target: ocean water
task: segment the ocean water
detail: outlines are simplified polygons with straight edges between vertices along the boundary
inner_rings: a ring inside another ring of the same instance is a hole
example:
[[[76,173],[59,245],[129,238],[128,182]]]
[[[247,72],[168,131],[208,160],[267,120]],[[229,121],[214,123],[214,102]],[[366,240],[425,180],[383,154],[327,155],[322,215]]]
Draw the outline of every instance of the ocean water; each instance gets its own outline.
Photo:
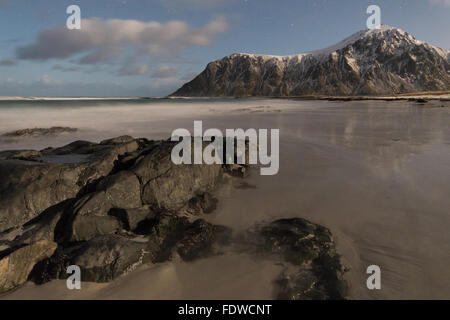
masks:
[[[50,146],[57,147],[77,139],[96,141],[124,134],[152,139],[168,138],[175,128],[185,128],[193,132],[193,120],[203,120],[203,128],[280,129],[280,172],[274,176],[260,176],[258,169],[245,181],[256,188],[238,189],[234,181],[224,185],[217,192],[219,208],[206,218],[211,222],[230,226],[237,232],[257,223],[285,217],[302,217],[328,227],[333,234],[344,263],[349,269],[346,275],[351,287],[350,298],[383,298],[392,299],[431,298],[450,299],[450,232],[450,196],[450,107],[439,102],[422,105],[412,102],[398,101],[392,102],[374,101],[335,102],[274,99],[181,99],[177,100],[0,102],[0,133],[31,127],[68,126],[78,128],[78,132],[52,137],[27,137],[16,139],[0,138],[0,149],[40,149]],[[28,285],[2,298],[155,298],[199,299],[204,298],[271,298],[273,281],[279,271],[279,266],[230,252],[223,256],[186,263],[180,262],[143,267],[108,284],[84,284],[82,292],[68,292],[63,281],[54,281],[42,286]],[[376,264],[381,268],[382,290],[371,291],[366,288],[366,267]]]
[[[50,146],[57,147],[77,139],[96,141],[115,136],[127,134],[137,137],[144,137],[156,139],[169,138],[173,129],[182,124],[192,128],[194,120],[200,120],[223,114],[242,113],[244,108],[250,108],[252,113],[269,112],[264,104],[265,100],[261,99],[169,99],[103,100],[70,100],[0,101],[0,150],[9,149],[21,149],[25,148],[40,149]],[[70,133],[57,136],[33,137],[16,139],[1,137],[2,134],[24,128],[47,128],[53,126],[71,127],[79,130],[75,133]],[[272,101],[272,108],[284,109],[295,108],[296,102],[278,101]]]

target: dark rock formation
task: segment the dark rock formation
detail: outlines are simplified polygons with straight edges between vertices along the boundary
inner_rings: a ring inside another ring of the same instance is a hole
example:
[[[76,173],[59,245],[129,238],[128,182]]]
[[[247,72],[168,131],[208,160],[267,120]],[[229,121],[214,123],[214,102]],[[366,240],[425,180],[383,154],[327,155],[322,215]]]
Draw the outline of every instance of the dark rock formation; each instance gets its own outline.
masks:
[[[10,132],[5,133],[1,136],[12,137],[34,136],[53,135],[57,135],[63,133],[70,133],[75,132],[79,129],[75,128],[67,127],[52,127],[50,128],[32,128],[22,129]]]
[[[234,54],[208,64],[205,70],[193,80],[180,88],[171,96],[208,96],[212,97],[231,96],[296,96],[321,94],[335,96],[364,95],[387,95],[423,91],[450,90],[450,51],[438,48],[418,40],[402,30],[385,26],[377,30],[362,30],[334,46],[313,52],[288,56],[275,56],[248,54]]]
[[[343,278],[344,271],[341,266],[339,256],[336,252],[332,235],[328,229],[299,218],[278,220],[266,225],[260,226],[250,232],[253,247],[263,254],[275,257],[285,263],[285,269],[277,281],[278,289],[277,298],[282,299],[302,300],[309,299],[342,299],[346,296],[347,286]]]
[[[127,273],[144,263],[158,263],[177,258],[188,261],[219,254],[234,246],[242,248],[247,252],[285,264],[287,268],[278,281],[278,298],[301,299],[311,298],[336,299],[344,297],[341,279],[341,267],[329,230],[300,219],[283,220],[250,230],[242,237],[235,237],[229,228],[209,223],[199,216],[212,212],[218,204],[212,193],[225,174],[242,177],[248,174],[247,165],[173,165],[170,155],[174,143],[167,141],[151,141],[124,136],[103,141],[99,144],[83,141],[77,141],[61,148],[38,151],[3,152],[0,157],[0,292],[8,291],[30,280],[40,284],[53,279],[67,279],[67,266],[76,265],[80,267],[83,281],[107,282]],[[89,155],[83,161],[76,163],[46,162],[46,156],[65,157],[80,154]]]
[[[73,198],[85,187],[110,174],[120,156],[126,153],[136,151],[139,147],[138,140],[118,145],[98,145],[86,142],[75,142],[62,148],[41,150],[42,156],[48,156],[90,154],[90,160],[82,163],[51,163],[37,160],[33,157],[29,157],[29,150],[25,159],[31,161],[24,161],[9,157],[5,160],[0,160],[0,213],[0,232],[14,226],[22,224],[32,219],[48,208],[69,198]]]
[[[31,269],[36,265],[33,278],[66,277],[65,268],[68,264],[77,264],[82,268],[86,281],[108,281],[134,265],[145,261],[146,255],[134,254],[140,250],[144,250],[152,262],[164,261],[170,258],[180,245],[180,255],[188,259],[213,252],[212,245],[219,228],[205,223],[191,222],[185,217],[177,217],[177,211],[189,207],[192,215],[213,210],[217,201],[208,193],[216,187],[224,170],[221,165],[174,165],[169,156],[174,143],[167,141],[151,141],[124,136],[103,141],[99,144],[85,141],[77,141],[60,148],[37,151],[9,151],[0,153],[0,253],[3,271],[0,282],[4,284],[0,291],[7,290],[24,282]],[[46,157],[61,158],[83,154],[89,156],[79,163],[48,162]],[[13,267],[18,259],[28,255],[21,268]],[[137,241],[133,238],[144,234],[146,239]],[[42,250],[33,249],[37,242]],[[193,234],[191,239],[186,239],[186,234]],[[203,237],[197,237],[195,233],[202,233]],[[57,245],[58,249],[52,254]]]

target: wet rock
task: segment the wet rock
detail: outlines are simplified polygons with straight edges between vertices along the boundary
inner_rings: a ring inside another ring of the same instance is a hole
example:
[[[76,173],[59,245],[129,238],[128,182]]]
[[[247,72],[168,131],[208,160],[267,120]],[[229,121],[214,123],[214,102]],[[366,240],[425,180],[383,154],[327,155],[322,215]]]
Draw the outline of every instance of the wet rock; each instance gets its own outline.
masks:
[[[224,172],[229,174],[229,175],[242,178],[246,178],[249,175],[248,166],[244,165],[236,164],[226,164],[228,165],[224,165]]]
[[[81,169],[68,166],[61,166],[42,163],[17,160],[0,160],[0,174],[1,178],[0,183],[0,232],[13,227],[21,225],[32,219],[48,208],[67,199],[74,197],[81,188],[77,183]]]
[[[139,225],[156,218],[156,214],[151,210],[149,206],[143,206],[139,208],[124,209],[122,208],[114,208],[109,211],[109,215],[116,217],[122,222],[123,227],[127,230],[131,231],[135,231],[139,226]]]
[[[12,252],[0,252],[0,292],[5,292],[14,288],[19,285],[25,283],[35,264],[44,259],[52,255],[57,246],[54,242],[46,240],[41,240],[34,243],[13,249]]]
[[[277,281],[278,289],[277,298],[284,299],[304,300],[309,299],[345,299],[347,288],[346,283],[343,279],[344,269],[340,262],[340,258],[335,249],[335,245],[330,231],[324,227],[299,218],[277,220],[267,225],[259,227],[251,232],[250,241],[251,245],[262,254],[272,256],[284,262],[286,269]]]
[[[0,243],[9,248],[19,247],[43,240],[53,241],[55,236],[54,232],[57,224],[61,217],[66,207],[72,202],[69,200],[60,203],[47,209],[37,217],[28,222],[23,225],[8,229],[0,233]]]
[[[147,237],[132,237],[113,234],[97,236],[85,242],[77,243],[67,247],[59,247],[53,256],[38,263],[33,270],[29,278],[39,284],[57,278],[63,279],[67,278],[66,270],[68,266],[74,264],[80,267],[83,281],[104,282],[109,281],[123,274],[131,271],[141,264],[150,262],[154,263],[163,262],[171,259],[176,252],[183,260],[188,261],[218,253],[218,246],[225,243],[231,235],[231,230],[227,228],[210,224],[200,219],[191,224],[187,218],[169,215],[158,217],[148,229]]]
[[[183,238],[181,240],[177,245],[177,252],[184,261],[192,261],[199,258],[202,258],[217,254],[220,252],[219,246],[228,244],[231,239],[232,234],[231,229],[221,226],[213,225],[202,219],[198,219],[186,228]]]
[[[43,283],[55,278],[66,279],[68,276],[66,272],[68,266],[73,265],[79,266],[81,270],[81,280],[93,282],[107,282],[112,280],[118,276],[131,271],[139,265],[149,261],[150,256],[147,250],[147,244],[118,235],[103,235],[69,248],[59,248],[52,257],[41,262],[35,266],[29,278],[36,283]]]
[[[41,158],[41,154],[39,151],[33,150],[16,150],[18,151],[12,150],[14,151],[4,151],[0,152],[0,160],[18,160],[33,161],[37,161],[40,156]]]
[[[78,129],[77,128],[63,127],[53,127],[49,128],[30,128],[17,130],[10,132],[4,133],[3,136],[12,137],[34,136],[51,135],[55,135],[65,133],[72,133],[77,131]]]
[[[134,138],[128,135],[125,135],[121,136],[104,140],[99,143],[102,145],[115,145],[120,144],[127,143],[131,142],[135,140]]]
[[[43,155],[44,154],[51,155],[57,155],[78,154],[90,154],[94,153],[99,149],[95,149],[96,145],[95,143],[87,141],[79,140],[71,143],[62,147],[56,148],[49,148],[42,150]]]
[[[12,228],[0,233],[0,265],[2,265],[0,273],[0,292],[7,291],[25,282],[34,265],[40,261],[51,256],[57,245],[54,241],[54,231],[60,218],[70,201],[66,201],[45,210],[42,214],[23,225],[18,227]]]
[[[97,236],[101,235],[105,235],[117,233],[119,231],[123,228],[121,224],[118,219],[112,216],[82,215],[77,215],[74,220],[71,227],[71,235],[68,241],[76,242],[89,240]]]
[[[199,215],[212,213],[217,207],[218,200],[214,197],[208,192],[198,195],[191,199],[190,199],[188,203],[183,210],[188,214],[195,215]]]
[[[169,142],[165,142],[155,146],[144,156],[137,160],[135,165],[131,170],[137,175],[143,186],[142,197],[143,204],[151,205],[154,209],[176,211],[183,207],[187,202],[197,194],[201,194],[210,191],[215,187],[221,176],[222,172],[221,165],[208,165],[204,164],[200,165],[175,165],[171,160],[171,149],[176,144]]]
[[[66,231],[65,241],[85,241],[100,235],[116,233],[125,227],[117,217],[110,215],[111,211],[117,211],[136,208],[140,208],[142,206],[140,194],[141,194],[140,185],[139,181],[135,175],[128,171],[122,171],[106,177],[100,180],[97,184],[94,191],[83,196],[74,203],[72,210],[69,214],[73,216],[65,227]],[[131,219],[132,224],[139,222],[137,217],[133,216],[136,220]],[[130,221],[126,221],[128,227]]]
[[[52,155],[70,154],[72,152],[86,152],[93,155],[88,162],[65,164],[38,162],[33,162],[21,160],[0,160],[0,196],[0,232],[12,227],[23,224],[37,216],[44,210],[67,199],[73,198],[84,188],[103,177],[109,175],[113,170],[120,155],[135,151],[140,147],[137,142],[133,141],[125,144],[99,147],[88,142],[77,142],[61,148],[43,151],[43,154]]]
[[[7,159],[4,152],[0,154],[0,235],[0,291],[9,290],[25,282],[27,278],[37,283],[67,278],[67,266],[75,264],[81,268],[83,281],[106,282],[130,271],[142,263],[158,263],[180,258],[186,262],[222,253],[226,249],[236,246],[263,259],[274,259],[286,267],[277,281],[277,297],[283,299],[338,299],[345,296],[345,282],[341,280],[342,270],[330,231],[325,228],[302,219],[284,219],[252,228],[241,237],[234,238],[231,229],[209,223],[196,217],[212,212],[217,207],[217,200],[211,193],[221,180],[223,172],[243,178],[248,174],[248,165],[174,165],[169,156],[174,143],[167,141],[151,141],[123,136],[96,144],[80,140],[61,148],[42,150],[43,159],[50,155],[56,157],[77,154],[89,154],[87,162],[65,164]],[[27,157],[25,150],[20,157]]]
[[[111,204],[111,207],[120,208],[137,208],[142,206],[141,195],[141,187],[140,182],[135,174],[129,171],[121,171],[117,173],[106,177],[99,182],[96,189],[104,192],[106,197]]]

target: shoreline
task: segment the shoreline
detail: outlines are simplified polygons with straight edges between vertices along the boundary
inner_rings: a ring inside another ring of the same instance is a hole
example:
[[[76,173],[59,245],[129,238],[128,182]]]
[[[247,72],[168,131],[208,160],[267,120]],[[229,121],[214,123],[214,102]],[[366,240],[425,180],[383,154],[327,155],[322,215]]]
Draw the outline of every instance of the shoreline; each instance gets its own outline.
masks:
[[[205,216],[207,222],[243,232],[257,223],[283,218],[302,218],[329,228],[336,241],[336,247],[349,271],[345,275],[350,287],[349,299],[424,299],[448,297],[450,288],[442,284],[442,278],[447,276],[449,242],[446,231],[450,223],[446,210],[450,204],[445,192],[449,185],[447,170],[450,155],[448,123],[450,109],[433,107],[437,102],[424,105],[413,102],[339,102],[288,100],[229,100],[206,101],[212,108],[190,101],[179,101],[143,104],[139,109],[134,106],[124,107],[77,108],[68,112],[63,108],[44,108],[45,103],[30,105],[28,109],[10,108],[2,114],[4,129],[36,126],[45,127],[50,124],[71,125],[81,130],[77,133],[48,138],[25,139],[13,144],[4,145],[4,149],[43,149],[49,146],[57,148],[76,140],[99,142],[110,137],[127,134],[155,139],[166,139],[174,128],[191,128],[193,120],[200,117],[206,121],[208,127],[221,129],[239,127],[271,128],[275,126],[282,130],[280,150],[280,174],[270,177],[251,175],[245,179],[246,184],[234,183],[225,184],[217,191],[218,207],[216,212]],[[240,292],[240,297],[259,297],[260,285],[252,286],[253,280],[261,277],[260,269],[276,271],[270,265],[265,267],[248,259],[244,261],[238,257],[227,257],[223,260],[205,259],[195,264],[181,263],[175,268],[162,268],[168,279],[161,282],[161,290],[167,298],[224,297],[232,290]],[[160,273],[152,269],[129,283],[127,278],[100,292],[100,296],[130,292],[129,288],[137,289],[132,298],[153,297],[155,287],[139,279],[156,279]],[[383,289],[377,293],[366,289],[366,266],[377,264],[382,268]],[[46,292],[55,290],[57,283],[35,288],[41,297],[47,297]],[[242,263],[232,274],[222,274],[223,264],[234,265],[237,260]],[[193,282],[209,289],[189,292]],[[62,290],[54,292],[64,297],[66,289],[62,281]],[[232,280],[229,290],[218,285]],[[269,285],[268,281],[261,285],[266,289]],[[32,293],[21,291],[28,298]],[[214,286],[209,279],[215,279]]]
[[[423,92],[405,93],[396,95],[376,96],[367,95],[343,96],[339,96],[315,94],[310,94],[295,96],[176,96],[154,97],[19,97],[21,96],[15,97],[0,96],[0,102],[5,101],[96,101],[137,100],[154,100],[158,101],[162,100],[195,99],[292,99],[320,101],[322,100],[333,101],[405,101],[428,100],[450,101],[450,91],[425,91]]]

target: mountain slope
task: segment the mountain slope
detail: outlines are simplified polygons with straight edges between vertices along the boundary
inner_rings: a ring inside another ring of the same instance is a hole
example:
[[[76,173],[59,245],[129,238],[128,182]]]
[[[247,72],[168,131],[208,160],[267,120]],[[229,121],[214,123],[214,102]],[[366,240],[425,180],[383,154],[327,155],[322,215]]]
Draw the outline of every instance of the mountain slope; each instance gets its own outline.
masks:
[[[277,56],[246,54],[233,54],[222,59],[209,63],[205,70],[193,80],[175,92],[171,96],[296,96],[308,94],[343,95],[386,95],[419,91],[450,90],[450,52],[417,40],[412,36],[399,29],[383,25],[380,29],[364,30],[357,33],[331,47],[308,53],[286,56]]]

